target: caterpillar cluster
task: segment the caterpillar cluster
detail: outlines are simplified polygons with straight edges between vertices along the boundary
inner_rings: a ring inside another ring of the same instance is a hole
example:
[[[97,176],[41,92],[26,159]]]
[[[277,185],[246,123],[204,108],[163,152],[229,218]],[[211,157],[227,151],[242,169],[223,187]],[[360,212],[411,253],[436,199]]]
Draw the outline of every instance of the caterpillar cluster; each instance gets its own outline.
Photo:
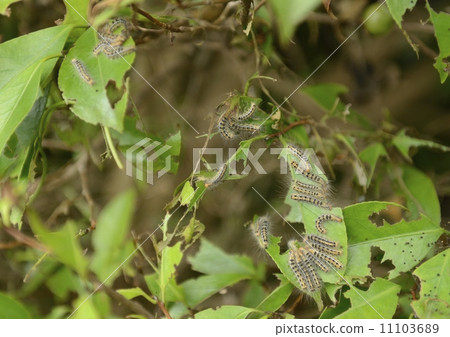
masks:
[[[260,126],[248,123],[247,121],[253,116],[255,112],[257,107],[256,103],[252,102],[249,108],[245,111],[241,113],[238,108],[238,104],[236,107],[228,109],[220,115],[217,124],[219,132],[225,139],[230,140],[236,136],[240,134],[246,134],[258,132],[260,131]]]
[[[93,54],[96,56],[103,52],[107,57],[112,59],[124,56],[135,52],[135,48],[132,46],[124,47],[123,44],[127,41],[130,36],[130,32],[131,26],[128,20],[119,17],[114,19],[108,24],[104,25],[98,32],[97,34],[99,42],[93,49]],[[120,30],[118,33],[115,31]]]
[[[289,248],[289,265],[296,277],[302,289],[312,292],[319,290],[322,285],[321,280],[317,275],[316,267],[326,273],[330,270],[329,266],[333,266],[336,269],[341,269],[344,265],[335,257],[342,254],[341,250],[337,249],[339,243],[322,236],[310,234],[304,238],[300,248],[294,240],[288,244]],[[312,171],[312,166],[304,150],[302,150],[290,144],[287,148],[289,154],[296,159],[290,161],[290,167],[293,177],[300,175],[304,178],[303,181],[294,178],[292,181],[292,189],[296,192],[289,196],[293,200],[312,205],[324,210],[331,210],[332,208],[328,200],[327,196],[329,192],[329,188],[327,180]],[[318,216],[315,221],[315,227],[319,233],[326,235],[327,231],[323,225],[327,222],[342,222],[342,218],[330,213],[326,213]]]

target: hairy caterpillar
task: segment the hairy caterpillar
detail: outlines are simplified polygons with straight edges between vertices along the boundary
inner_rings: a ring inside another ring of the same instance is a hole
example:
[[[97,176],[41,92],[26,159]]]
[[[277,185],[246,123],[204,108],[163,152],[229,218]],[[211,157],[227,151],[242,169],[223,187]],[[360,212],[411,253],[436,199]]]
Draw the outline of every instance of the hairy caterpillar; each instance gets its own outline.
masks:
[[[327,262],[332,265],[336,268],[339,269],[343,268],[343,264],[338,260],[331,256],[320,251],[313,249],[309,249],[310,252],[312,252],[312,254],[320,260],[326,261]]]
[[[325,214],[318,217],[315,222],[316,229],[321,233],[324,234],[327,232],[325,228],[322,226],[323,222],[328,221],[342,222],[342,219],[332,214]]]
[[[135,52],[135,48],[133,47],[128,47],[118,46],[113,48],[113,47],[108,46],[103,49],[103,53],[109,58],[114,59],[116,58],[125,56],[134,52]]]
[[[251,117],[254,113],[256,109],[256,104],[252,102],[250,107],[247,111],[242,114],[239,114],[237,117],[238,121],[242,121],[246,120]]]
[[[293,168],[295,169],[295,173],[303,175],[306,178],[315,182],[319,183],[325,191],[327,188],[327,182],[321,177],[300,167],[295,161],[291,161],[290,163]]]
[[[307,250],[306,256],[317,266],[323,271],[326,272],[330,271],[329,270],[328,266],[320,259],[316,256],[309,250]]]
[[[334,241],[328,239],[317,235],[309,234],[311,235],[307,235],[306,240],[306,241],[313,242],[326,246],[331,247],[333,248],[338,246],[338,243]]]
[[[85,67],[82,62],[74,58],[71,61],[71,62],[74,66],[84,81],[88,83],[89,85],[93,85],[94,83],[93,79],[92,78],[88,73]]]
[[[234,138],[235,134],[230,128],[229,125],[229,118],[224,114],[219,118],[218,125],[218,129],[221,135],[225,138],[229,140],[233,138]]]
[[[318,276],[313,265],[312,266],[312,261],[308,258],[307,251],[303,248],[299,248],[298,253],[298,255],[300,259],[299,263],[301,269],[303,266],[306,276],[307,274],[307,283],[311,292],[315,291],[321,288],[321,281]]]
[[[300,181],[296,180],[294,180],[294,185],[298,188],[300,188],[312,190],[318,191],[321,189],[318,186],[304,183]]]
[[[264,216],[265,217],[261,217],[252,225],[253,229],[253,232],[258,242],[262,248],[267,249],[268,245],[268,236],[270,225],[270,221],[268,217]]]
[[[331,209],[331,206],[329,205],[325,202],[316,198],[306,195],[296,194],[292,194],[291,197],[291,199],[297,201],[310,203],[314,205],[322,208]]]
[[[124,31],[129,31],[130,25],[129,21],[127,19],[120,17],[116,17],[118,18],[114,18],[111,22],[107,27],[107,28],[110,33],[114,33],[114,32],[118,27],[122,27]]]
[[[312,196],[318,198],[326,198],[326,196],[321,192],[316,191],[301,187],[296,184],[295,183],[293,187],[292,187],[295,191],[300,193],[300,194]]]
[[[205,187],[207,188],[214,187],[221,182],[225,175],[227,170],[227,166],[225,163],[216,173],[212,178],[208,179],[205,180]]]
[[[307,288],[306,281],[306,276],[304,272],[299,266],[297,262],[297,252],[291,249],[289,253],[289,265],[296,277],[299,282],[302,289],[306,289]]]
[[[237,123],[232,127],[240,131],[247,132],[258,132],[259,130],[259,126],[254,125],[250,124],[241,124]]]
[[[292,145],[288,145],[288,150],[295,156],[303,163],[305,167],[304,169],[306,172],[310,172],[311,170],[311,166],[306,155],[304,151],[299,149]]]

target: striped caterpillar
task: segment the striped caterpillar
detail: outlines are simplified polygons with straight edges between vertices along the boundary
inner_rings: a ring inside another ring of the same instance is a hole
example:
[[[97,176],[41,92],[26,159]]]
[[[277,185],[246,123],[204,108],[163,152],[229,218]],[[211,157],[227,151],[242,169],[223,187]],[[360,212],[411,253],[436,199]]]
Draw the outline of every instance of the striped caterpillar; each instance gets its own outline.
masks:
[[[82,79],[90,85],[92,86],[94,83],[93,79],[92,78],[88,73],[83,63],[80,61],[74,58],[71,61],[77,71],[80,75]]]
[[[308,160],[308,158],[303,150],[301,150],[296,147],[292,145],[288,145],[288,149],[292,154],[298,158],[301,163],[305,166],[304,170],[307,172],[310,172],[311,170],[311,166]]]
[[[322,261],[324,261],[332,265],[336,268],[339,269],[343,268],[343,264],[338,260],[331,256],[315,249],[308,249],[316,258]]]
[[[106,56],[110,58],[114,58],[127,55],[135,51],[134,47],[130,47],[124,48],[123,45],[130,36],[130,31],[129,33],[130,26],[128,20],[121,18],[114,18],[111,23],[104,26],[97,32],[99,43],[95,46],[93,50],[93,54],[97,56],[100,52],[104,52]],[[113,32],[120,27],[124,29],[119,33]]]
[[[291,187],[297,192],[299,192],[299,194],[312,196],[318,198],[326,198],[326,196],[321,192],[316,191],[301,187],[296,184],[293,185],[295,186]]]
[[[249,119],[254,113],[256,109],[256,104],[253,102],[252,102],[250,107],[247,111],[242,114],[240,114],[237,116],[237,120],[239,121],[243,121]]]
[[[227,116],[222,115],[219,119],[218,124],[218,128],[221,135],[225,138],[229,140],[235,137],[235,134],[231,129],[229,125],[230,124],[229,117]]]
[[[135,52],[135,48],[133,47],[125,47],[125,48],[122,46],[113,47],[107,46],[107,47],[103,49],[103,53],[109,58],[114,59],[116,58],[125,56],[134,52]]]
[[[232,128],[233,128],[240,131],[247,132],[252,132],[252,133],[260,131],[259,130],[259,126],[254,125],[250,124],[241,124],[238,123],[234,124]]]
[[[300,167],[295,161],[291,161],[290,163],[293,168],[295,169],[293,173],[299,174],[312,181],[319,183],[322,187],[322,188],[325,192],[327,189],[327,182],[321,177]]]
[[[324,208],[330,210],[331,210],[331,206],[325,202],[311,196],[299,194],[292,194],[291,197],[291,199],[296,201],[305,202],[312,204],[318,207]]]
[[[224,164],[216,173],[212,178],[208,179],[205,180],[205,187],[208,188],[212,188],[218,185],[223,179],[226,173],[227,169],[227,164]]]
[[[267,249],[268,245],[268,235],[270,227],[270,221],[268,217],[264,216],[262,217],[261,217],[255,222],[252,225],[253,232],[259,244],[263,249]]]
[[[323,226],[323,222],[328,221],[342,222],[342,219],[332,214],[325,214],[318,217],[315,222],[315,226],[318,231],[323,234],[326,234],[327,231],[326,230]]]
[[[289,254],[289,264],[291,269],[299,282],[302,289],[306,289],[311,292],[318,290],[321,286],[321,282],[310,260],[307,255],[307,251],[303,248],[297,248],[294,242],[290,241],[288,245],[290,249]]]
[[[316,235],[313,235],[311,234],[306,236],[306,241],[310,242],[314,242],[324,246],[326,246],[334,248],[338,246],[338,243],[334,241],[327,239],[327,238]]]

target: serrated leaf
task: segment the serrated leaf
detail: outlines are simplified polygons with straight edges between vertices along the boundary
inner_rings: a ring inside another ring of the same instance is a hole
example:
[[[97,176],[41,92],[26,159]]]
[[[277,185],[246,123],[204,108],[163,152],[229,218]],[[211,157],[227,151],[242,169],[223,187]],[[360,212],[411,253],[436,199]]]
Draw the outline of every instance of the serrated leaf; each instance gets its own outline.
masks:
[[[370,287],[366,292],[359,289],[353,288],[344,293],[344,296],[350,299],[351,303],[351,308],[333,318],[340,319],[389,319],[394,315],[398,301],[398,293],[401,287],[389,281],[379,278],[377,278],[370,286]]]
[[[181,246],[181,242],[178,242],[177,244],[171,247],[167,246],[162,250],[161,265],[159,281],[160,285],[161,293],[161,299],[164,303],[166,299],[165,295],[166,291],[166,287],[171,279],[175,279],[175,268],[180,262],[183,256],[180,248]]]
[[[156,304],[156,301],[152,298],[140,288],[138,287],[134,287],[136,288],[117,289],[116,291],[120,294],[124,296],[126,298],[130,300],[137,297],[141,296],[145,298],[145,299],[153,304]]]
[[[207,309],[194,315],[196,319],[244,319],[251,313],[256,311],[255,309],[243,307],[241,306],[225,305],[215,310],[213,309]]]
[[[70,49],[61,66],[58,79],[58,83],[64,99],[67,104],[71,104],[71,111],[86,122],[93,124],[100,124],[118,130],[120,133],[123,129],[123,124],[128,98],[128,82],[124,78],[126,72],[130,69],[134,59],[135,53],[113,59],[108,58],[101,52],[97,57],[93,53],[93,49],[99,41],[93,28],[89,28],[75,43],[74,47]],[[82,63],[88,76],[92,79],[93,84],[90,84],[84,80],[72,62],[73,58]],[[119,99],[114,99],[115,103],[110,101],[108,97],[108,90],[112,88],[116,92]],[[129,47],[135,45],[131,38],[124,46]]]
[[[381,157],[385,157],[388,155],[383,145],[378,142],[376,142],[364,148],[359,154],[359,157],[361,161],[368,163],[370,169],[368,174],[366,187],[369,187],[376,167],[378,161]]]
[[[416,4],[417,0],[386,0],[386,3],[391,14],[393,18],[399,27],[400,28],[402,28],[402,24],[401,26],[403,16],[406,12],[408,10],[412,10]]]
[[[60,231],[54,232],[49,232],[43,225],[37,215],[33,213],[29,213],[29,219],[30,225],[33,231],[38,237],[39,240],[44,243],[55,256],[61,262],[74,270],[84,279],[87,275],[87,269],[88,263],[76,238],[77,230],[75,224],[72,222],[68,222]]]
[[[406,135],[406,130],[403,129],[395,136],[392,142],[393,144],[407,160],[411,162],[411,158],[409,154],[409,150],[413,147],[427,147],[441,150],[446,152],[450,151],[450,147],[445,146],[431,141],[413,138]],[[449,18],[450,21],[450,15]]]
[[[199,252],[193,257],[189,257],[188,260],[192,265],[193,270],[206,274],[239,274],[252,276],[256,274],[256,270],[252,261],[249,257],[236,255],[231,255],[227,254],[207,240],[202,238]]]
[[[207,275],[201,276],[195,279],[190,279],[182,283],[181,286],[184,290],[185,296],[186,301],[189,307],[194,308],[199,304],[208,298],[215,294],[219,292],[223,289],[232,285],[242,280],[250,278],[250,275],[240,274],[231,274],[226,273],[222,274],[217,274]]]
[[[106,284],[110,284],[115,280],[113,276],[118,274],[120,271],[119,267],[121,266],[134,250],[131,242],[126,238],[131,224],[131,220],[134,210],[135,201],[136,197],[134,191],[130,190],[111,200],[101,212],[98,218],[96,229],[92,235],[92,241],[95,251],[91,261],[91,268],[97,275],[101,281],[108,279]]]
[[[384,222],[383,226],[378,227],[368,219],[373,213],[377,213],[393,203],[379,202],[366,202],[349,206],[343,209],[344,218],[346,222],[349,246],[348,253],[349,258],[346,273],[349,277],[362,277],[371,276],[369,267],[371,252],[371,247],[378,247],[384,251],[383,262],[390,259],[396,268],[389,272],[389,279],[396,277],[402,272],[408,271],[420,262],[427,254],[430,250],[432,245],[444,231],[439,226],[424,216],[417,220],[408,222],[404,220],[392,225]]]
[[[32,318],[30,314],[22,303],[10,297],[5,294],[0,293],[0,319],[27,319]]]
[[[288,43],[292,37],[295,31],[296,26],[312,11],[321,4],[321,0],[303,0],[300,6],[297,0],[285,0],[281,1],[277,0],[269,0],[268,2],[273,9],[278,26],[279,32],[279,36],[281,40],[284,44]]]
[[[430,20],[434,27],[434,30],[440,53],[436,59],[434,66],[438,71],[440,76],[441,83],[444,83],[448,76],[450,65],[448,58],[450,55],[450,38],[449,34],[450,26],[450,14],[443,11],[439,13],[434,12],[427,0],[426,7],[430,14]]]
[[[450,316],[450,295],[448,290],[448,286],[450,282],[450,249],[447,249],[424,263],[415,270],[413,274],[420,279],[420,299],[411,302],[411,304],[417,316],[422,319],[428,318],[439,319],[448,319]]]
[[[422,172],[410,166],[402,166],[397,176],[399,182],[400,188],[398,192],[404,196],[406,200],[406,205],[412,214],[412,218],[418,218],[422,212],[426,215],[437,225],[439,225],[441,221],[441,214],[439,200],[433,183],[429,177]]]

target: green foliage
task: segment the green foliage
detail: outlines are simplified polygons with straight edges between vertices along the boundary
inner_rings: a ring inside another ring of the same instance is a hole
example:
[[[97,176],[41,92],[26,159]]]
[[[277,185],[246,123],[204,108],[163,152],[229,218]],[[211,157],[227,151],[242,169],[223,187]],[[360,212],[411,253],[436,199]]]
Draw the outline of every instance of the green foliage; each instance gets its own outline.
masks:
[[[202,1],[185,6],[174,0],[164,9],[148,3],[149,12],[139,9],[135,0],[120,1],[115,5],[75,0],[64,2],[66,13],[56,26],[35,31],[0,44],[0,228],[11,241],[0,240],[0,248],[18,282],[6,284],[11,293],[0,293],[0,318],[118,318],[218,318],[295,318],[300,311],[322,318],[448,318],[449,248],[435,255],[448,232],[441,227],[441,204],[447,201],[447,169],[437,170],[432,166],[447,157],[450,147],[436,142],[440,131],[426,137],[409,125],[403,125],[386,110],[371,114],[366,106],[392,106],[392,102],[372,87],[391,80],[392,75],[374,76],[375,62],[355,49],[354,45],[376,45],[390,29],[394,20],[416,52],[421,48],[430,54],[430,47],[413,44],[404,23],[405,13],[416,9],[417,0],[369,4],[348,18],[334,2],[314,0],[254,1],[246,25],[239,20],[245,9],[242,2],[215,14],[208,13],[211,4]],[[288,249],[307,248],[304,236],[318,233],[336,244],[336,267],[325,272],[315,267],[322,288],[306,292],[291,268]],[[196,135],[175,116],[165,118],[156,103],[133,82],[132,69],[148,83],[176,83],[179,87],[168,95],[165,87],[157,94],[187,121],[204,121],[202,102],[216,100],[212,88],[223,81],[222,103],[209,114],[212,123],[207,133]],[[215,60],[208,61],[207,76],[200,74],[195,55],[210,47],[210,38],[226,40],[232,60],[246,59],[241,78],[243,90],[228,87],[227,76],[215,77]],[[424,32],[433,30],[438,49],[435,65],[443,84],[448,76],[450,16],[427,3],[423,11],[431,16]],[[118,58],[92,52],[102,39],[98,32],[117,19],[128,21],[127,38],[119,47],[134,47],[145,56],[135,65],[135,52]],[[357,89],[339,83],[335,70],[329,73],[337,83],[326,83],[319,76],[313,85],[296,77],[311,78],[335,53],[343,40],[350,59]],[[199,161],[207,170],[188,173],[186,167],[192,164],[187,154],[197,147],[236,148],[225,161],[225,173],[211,184],[218,171],[203,153]],[[290,172],[254,177],[248,154],[281,148],[278,159]],[[168,58],[168,72],[146,80],[146,71],[153,75],[154,62],[169,43],[195,52],[184,66]],[[256,221],[264,216],[274,222],[267,229],[267,243],[260,232],[255,237],[263,259],[236,249],[249,246],[243,229],[246,219]],[[324,180],[324,194],[317,197],[321,203],[295,201],[292,180],[309,185],[314,180],[306,172]],[[301,174],[291,167],[300,158],[287,149],[289,144],[306,148],[308,170]],[[145,186],[144,172],[160,177],[164,173],[177,175],[156,186]],[[296,91],[284,92],[284,85],[266,85],[292,76],[302,98],[297,101]],[[326,213],[340,219],[325,223],[326,233],[316,226],[317,218]],[[231,140],[220,139],[220,121],[225,121],[234,135]],[[348,33],[346,28],[358,25],[372,14],[364,30]],[[332,22],[334,33],[323,37],[322,24]],[[9,14],[10,0],[1,3],[0,14]],[[431,156],[437,153],[442,157],[431,159],[425,171],[423,155]],[[189,81],[177,76],[189,67]],[[43,304],[35,299],[43,293],[49,294]],[[311,13],[323,3],[327,12]],[[126,156],[126,172],[110,170],[125,168],[121,157]],[[168,204],[159,196],[168,191]],[[17,11],[18,28],[24,17]],[[151,114],[141,113],[149,105]],[[246,168],[241,172],[233,172],[236,167]],[[111,157],[118,167],[111,168]],[[377,97],[362,97],[369,92]],[[26,1],[15,6],[29,6]]]
[[[435,256],[418,267],[413,274],[419,278],[421,286],[420,293],[420,299],[413,301],[411,304],[416,314],[420,318],[448,318],[450,313],[450,295],[448,291],[448,286],[450,279],[450,249],[446,249],[446,250]]]

